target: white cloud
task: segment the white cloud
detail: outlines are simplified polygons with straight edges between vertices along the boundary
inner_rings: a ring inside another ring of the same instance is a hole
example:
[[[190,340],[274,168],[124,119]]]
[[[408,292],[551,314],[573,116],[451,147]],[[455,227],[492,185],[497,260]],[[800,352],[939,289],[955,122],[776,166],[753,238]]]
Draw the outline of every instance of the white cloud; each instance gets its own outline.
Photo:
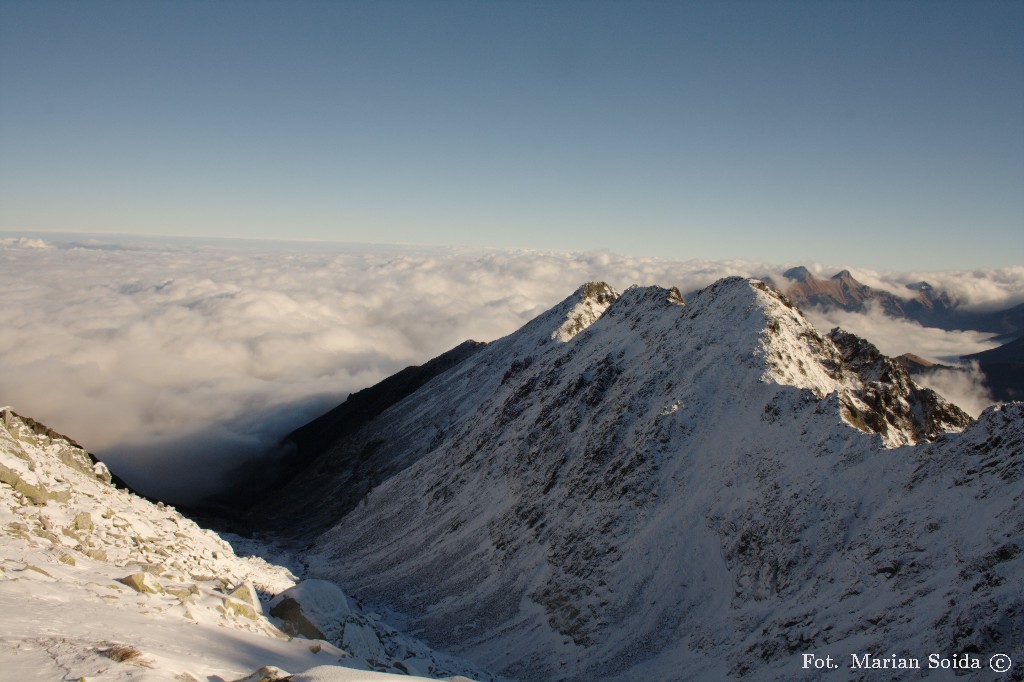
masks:
[[[422,250],[311,245],[135,240],[119,243],[103,239],[47,246],[16,239],[0,242],[0,400],[72,436],[126,474],[155,479],[152,492],[181,499],[202,494],[191,471],[210,482],[240,458],[250,456],[307,419],[341,401],[348,392],[368,386],[409,364],[418,364],[468,339],[489,340],[508,334],[588,281],[600,278],[621,289],[633,283],[677,286],[685,293],[732,274],[760,276],[785,269],[748,261],[672,261],[593,252],[579,254],[527,251]],[[898,352],[958,354],[989,347],[973,336],[918,328],[911,331],[928,342],[900,345]],[[886,350],[896,348],[871,336],[888,334],[884,321],[872,318],[866,335]],[[842,326],[861,332],[850,317]],[[1003,282],[991,290],[1016,290]]]
[[[0,239],[0,248],[48,248],[49,246],[44,240],[25,237],[6,237]]]
[[[978,363],[973,362],[963,368],[951,369],[937,369],[915,377],[915,381],[922,386],[932,389],[954,403],[973,416],[978,417],[985,408],[996,402],[984,384],[984,377],[979,368]]]
[[[913,353],[933,362],[945,363],[958,362],[960,356],[998,347],[999,343],[992,340],[993,334],[971,331],[950,331],[923,326],[916,322],[888,317],[877,305],[870,305],[867,313],[848,312],[836,309],[824,311],[818,310],[805,310],[805,314],[821,333],[825,333],[837,326],[869,340],[883,353],[890,356],[897,356],[907,353]]]
[[[917,281],[926,281],[936,288],[947,292],[965,308],[983,310],[999,309],[1024,302],[1024,265],[1000,268],[938,272],[918,272],[902,273],[899,277],[899,281],[909,283]]]

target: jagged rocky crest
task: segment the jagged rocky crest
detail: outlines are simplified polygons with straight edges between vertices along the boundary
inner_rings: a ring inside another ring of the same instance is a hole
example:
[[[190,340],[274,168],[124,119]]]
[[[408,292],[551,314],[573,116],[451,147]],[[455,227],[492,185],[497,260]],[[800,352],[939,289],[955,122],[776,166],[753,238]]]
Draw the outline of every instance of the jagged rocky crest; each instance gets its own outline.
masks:
[[[589,326],[601,316],[614,301],[618,299],[620,294],[607,284],[603,282],[591,282],[582,286],[559,307],[552,311],[553,317],[564,318],[564,322],[552,334],[552,338],[564,342],[571,340],[576,334]],[[562,312],[566,304],[572,305],[567,312]]]
[[[915,386],[901,369],[864,342],[840,331],[821,336],[788,299],[758,280],[727,278],[682,300],[676,290],[633,286],[616,297],[607,285],[588,284],[519,331],[479,349],[332,444],[305,470],[252,513],[254,522],[285,531],[290,513],[304,522],[292,535],[314,543],[308,560],[315,571],[340,581],[362,598],[396,610],[440,648],[456,651],[491,671],[525,680],[690,679],[753,674],[768,680],[792,673],[794,651],[826,647],[888,647],[896,640],[926,652],[963,642],[964,632],[932,625],[970,616],[1021,586],[1017,553],[995,568],[1002,577],[975,589],[973,564],[1021,534],[1001,521],[1018,510],[1021,481],[999,479],[996,468],[977,469],[982,459],[1011,467],[1022,456],[1011,438],[989,439],[986,453],[960,450],[992,424],[989,414],[978,424],[935,394]],[[974,511],[970,522],[936,506],[947,494],[951,465],[978,473],[956,496]],[[1015,622],[1019,596],[995,607],[992,636],[1019,637],[999,623]],[[870,623],[880,604],[901,616]],[[911,609],[902,605],[908,585],[921,594]],[[950,541],[969,548],[953,559],[945,555]],[[343,515],[323,500],[348,499]],[[1003,485],[1001,497],[971,498]]]
[[[961,430],[971,423],[971,417],[957,406],[947,401],[933,390],[916,385],[901,362],[883,355],[869,342],[836,327],[828,336],[840,351],[845,366],[860,379],[859,389],[841,397],[842,415],[845,421],[865,431],[878,433],[891,445],[911,444],[923,440],[932,440],[941,434]]]

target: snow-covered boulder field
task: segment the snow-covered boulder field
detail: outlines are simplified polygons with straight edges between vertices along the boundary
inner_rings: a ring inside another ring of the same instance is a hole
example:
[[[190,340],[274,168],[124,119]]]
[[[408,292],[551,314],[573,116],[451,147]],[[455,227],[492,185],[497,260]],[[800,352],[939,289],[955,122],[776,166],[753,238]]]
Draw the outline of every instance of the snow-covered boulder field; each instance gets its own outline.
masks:
[[[336,585],[315,581],[307,587],[289,570],[253,556],[240,557],[226,540],[200,527],[167,505],[155,504],[110,484],[110,473],[71,440],[6,408],[0,411],[0,678],[7,680],[145,680],[214,681],[291,679],[297,682],[384,680],[407,674],[435,677],[474,672],[385,626],[375,614],[363,614]],[[283,601],[290,594],[297,614],[305,609],[334,643],[354,645],[343,649],[328,641],[302,637],[288,619],[270,616],[271,600]]]

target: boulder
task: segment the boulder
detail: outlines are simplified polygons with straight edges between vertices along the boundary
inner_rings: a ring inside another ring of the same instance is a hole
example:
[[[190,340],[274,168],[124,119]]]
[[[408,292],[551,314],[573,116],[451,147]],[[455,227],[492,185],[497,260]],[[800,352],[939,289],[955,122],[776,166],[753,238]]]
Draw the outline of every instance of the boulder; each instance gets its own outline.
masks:
[[[290,635],[304,637],[310,639],[325,639],[325,635],[305,616],[299,603],[291,597],[284,597],[275,603],[270,610],[270,615],[282,621],[281,630]]]
[[[192,583],[183,583],[164,587],[164,591],[168,594],[178,598],[182,602],[190,601],[197,597],[200,593],[199,587]]]
[[[262,614],[262,608],[257,594],[254,587],[248,580],[240,584],[227,594],[233,598],[249,604]]]
[[[92,471],[96,478],[107,483],[112,483],[112,474],[104,463],[100,462],[96,462],[92,467]]]
[[[310,579],[301,582],[277,596],[271,603],[270,615],[282,620],[282,630],[289,634],[302,636],[312,639],[340,640],[346,621],[352,620],[353,615],[346,595],[336,584],[322,580]]]
[[[89,512],[84,511],[77,514],[74,521],[74,526],[76,530],[83,531],[91,531],[94,526],[92,518]]]
[[[162,589],[159,583],[151,574],[143,572],[139,572],[117,579],[117,582],[121,583],[140,593],[160,593]]]
[[[5,466],[0,465],[0,482],[8,484],[21,494],[32,504],[38,506],[43,506],[50,500],[54,499],[53,495],[43,487],[33,485],[23,480],[21,476],[15,471]]]
[[[250,603],[229,597],[223,597],[223,604],[226,610],[244,618],[255,620],[259,618],[262,614],[258,606],[254,606]]]
[[[275,666],[264,666],[249,675],[233,682],[277,682],[291,679],[291,674]]]

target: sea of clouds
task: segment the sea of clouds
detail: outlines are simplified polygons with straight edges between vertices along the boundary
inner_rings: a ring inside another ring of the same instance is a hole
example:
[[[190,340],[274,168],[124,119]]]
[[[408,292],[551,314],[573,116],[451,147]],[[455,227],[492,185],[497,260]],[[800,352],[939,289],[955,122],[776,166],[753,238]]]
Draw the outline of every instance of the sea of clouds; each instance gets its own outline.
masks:
[[[265,453],[281,436],[342,401],[349,392],[371,385],[409,364],[419,364],[469,338],[487,341],[508,334],[591,280],[605,280],[620,290],[632,284],[658,284],[693,291],[729,274],[777,278],[786,267],[746,261],[681,261],[592,253],[426,249],[271,242],[155,240],[79,236],[0,237],[0,401],[76,439],[142,492],[188,504],[221,488],[224,475],[241,462]],[[997,346],[985,334],[936,330],[875,315],[832,314],[815,316],[814,323],[826,330],[836,323],[868,338],[889,355],[911,352],[937,360]],[[995,309],[1024,301],[1024,268],[932,273],[882,273],[850,268],[859,280],[906,294],[900,285],[925,279],[972,307]],[[989,401],[974,376],[949,389],[975,414]],[[827,276],[840,269],[807,264],[814,273]]]

